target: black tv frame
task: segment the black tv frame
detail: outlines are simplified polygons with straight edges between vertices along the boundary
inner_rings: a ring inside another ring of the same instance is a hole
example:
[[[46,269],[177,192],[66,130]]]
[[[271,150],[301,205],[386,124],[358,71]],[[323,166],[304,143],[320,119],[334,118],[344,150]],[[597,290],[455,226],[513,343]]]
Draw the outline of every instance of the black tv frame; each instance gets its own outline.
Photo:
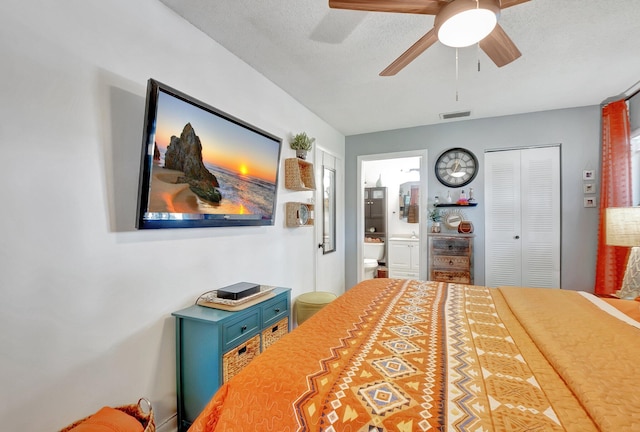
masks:
[[[140,166],[136,225],[136,229],[162,229],[185,228],[258,226],[271,226],[275,223],[282,145],[282,139],[215,108],[199,100],[154,79],[148,79]],[[270,217],[266,218],[254,215],[236,214],[149,212],[149,200],[151,192],[151,180],[155,143],[156,124],[159,99],[159,95],[161,91],[240,127],[253,132],[272,141],[278,146],[276,164],[275,188],[273,192],[273,205]],[[147,217],[148,213],[156,216]]]

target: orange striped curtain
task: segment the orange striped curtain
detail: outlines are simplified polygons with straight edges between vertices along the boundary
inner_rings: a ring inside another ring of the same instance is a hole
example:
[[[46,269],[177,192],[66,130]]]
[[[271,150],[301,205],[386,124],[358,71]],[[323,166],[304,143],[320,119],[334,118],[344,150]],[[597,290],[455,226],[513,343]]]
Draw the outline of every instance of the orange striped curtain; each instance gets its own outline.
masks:
[[[609,207],[627,207],[632,205],[631,178],[631,159],[629,115],[626,100],[622,99],[605,105],[602,110],[602,144],[601,169],[598,244],[594,294],[605,295],[612,294],[620,289],[626,264],[629,247],[610,246],[606,245],[605,209]]]

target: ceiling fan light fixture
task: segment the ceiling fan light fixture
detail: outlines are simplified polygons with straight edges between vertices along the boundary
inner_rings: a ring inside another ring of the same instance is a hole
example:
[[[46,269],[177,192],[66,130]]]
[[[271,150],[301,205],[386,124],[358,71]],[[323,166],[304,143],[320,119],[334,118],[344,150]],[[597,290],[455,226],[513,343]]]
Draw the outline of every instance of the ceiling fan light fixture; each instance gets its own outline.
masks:
[[[485,9],[473,9],[458,14],[446,21],[440,28],[438,35],[440,42],[451,47],[466,47],[474,44],[485,38],[494,29],[497,22],[496,15],[490,11]]]
[[[448,5],[444,7],[436,17],[435,24],[439,41],[445,45],[458,48],[472,45],[479,42],[492,32],[496,25],[498,19],[499,7],[494,0],[485,1],[479,0],[455,0]]]

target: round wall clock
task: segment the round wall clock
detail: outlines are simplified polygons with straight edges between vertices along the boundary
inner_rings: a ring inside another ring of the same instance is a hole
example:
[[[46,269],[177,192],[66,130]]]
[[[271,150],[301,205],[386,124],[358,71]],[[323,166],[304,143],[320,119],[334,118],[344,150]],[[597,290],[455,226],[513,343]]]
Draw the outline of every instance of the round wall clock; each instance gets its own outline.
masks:
[[[476,176],[478,169],[478,162],[474,154],[469,150],[462,148],[452,148],[442,153],[438,158],[435,164],[435,173],[438,180],[445,186],[456,188],[464,186],[470,183]]]

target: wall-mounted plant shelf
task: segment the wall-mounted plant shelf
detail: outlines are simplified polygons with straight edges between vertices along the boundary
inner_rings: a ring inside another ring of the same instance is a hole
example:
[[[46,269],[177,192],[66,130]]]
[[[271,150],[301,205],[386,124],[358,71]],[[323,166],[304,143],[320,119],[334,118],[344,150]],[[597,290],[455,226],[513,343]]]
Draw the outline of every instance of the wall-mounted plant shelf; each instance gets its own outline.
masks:
[[[297,202],[286,202],[286,226],[291,227],[314,226],[314,206],[313,204]]]
[[[292,190],[304,191],[315,190],[315,181],[313,164],[297,158],[289,158],[285,160],[285,188]]]

